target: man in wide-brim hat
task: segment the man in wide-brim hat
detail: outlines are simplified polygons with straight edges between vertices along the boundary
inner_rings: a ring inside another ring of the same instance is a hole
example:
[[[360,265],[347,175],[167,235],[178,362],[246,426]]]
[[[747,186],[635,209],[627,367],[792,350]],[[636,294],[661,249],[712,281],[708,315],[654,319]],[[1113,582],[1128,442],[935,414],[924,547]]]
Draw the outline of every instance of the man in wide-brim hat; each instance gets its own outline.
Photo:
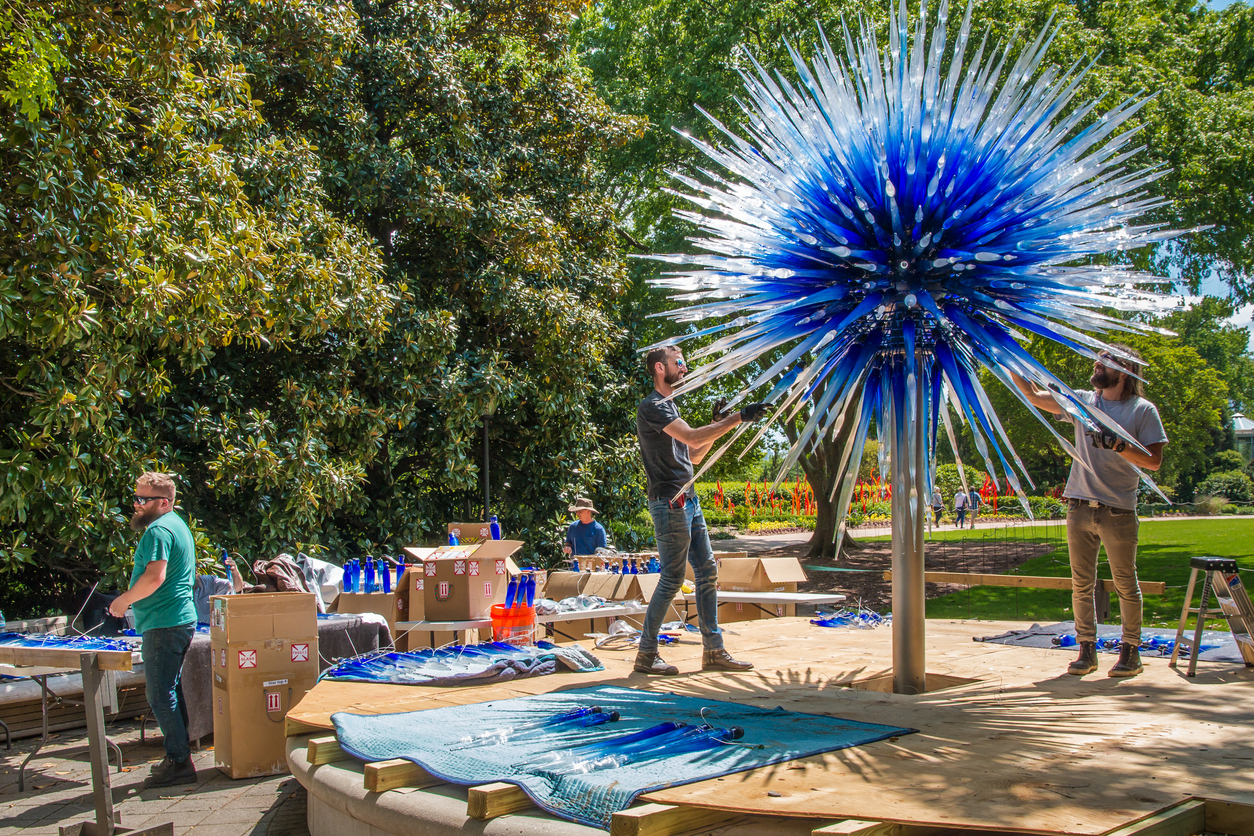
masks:
[[[598,547],[603,548],[607,546],[607,537],[604,527],[593,519],[593,515],[599,513],[589,497],[576,497],[575,502],[567,508],[569,512],[577,515],[578,519],[568,529],[564,550],[565,554],[582,555],[594,555]]]

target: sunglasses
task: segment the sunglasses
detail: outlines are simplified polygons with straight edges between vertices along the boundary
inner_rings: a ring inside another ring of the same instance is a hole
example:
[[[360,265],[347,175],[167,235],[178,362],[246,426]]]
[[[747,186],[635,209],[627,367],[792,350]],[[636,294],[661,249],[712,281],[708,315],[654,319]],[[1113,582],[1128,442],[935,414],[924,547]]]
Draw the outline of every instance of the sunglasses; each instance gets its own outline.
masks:
[[[146,505],[152,501],[166,499],[166,497],[158,496],[146,496],[134,495],[132,500],[133,504]]]

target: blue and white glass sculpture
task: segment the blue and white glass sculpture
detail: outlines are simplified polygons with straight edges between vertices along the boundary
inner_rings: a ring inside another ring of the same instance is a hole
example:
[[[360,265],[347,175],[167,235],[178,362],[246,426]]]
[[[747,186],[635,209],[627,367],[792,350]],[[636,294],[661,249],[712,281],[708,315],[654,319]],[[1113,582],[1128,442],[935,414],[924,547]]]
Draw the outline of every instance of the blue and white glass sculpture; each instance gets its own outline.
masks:
[[[947,44],[948,2],[943,2],[929,31],[926,7],[912,28],[904,1],[899,6],[883,51],[868,25],[856,39],[842,26],[845,58],[838,58],[825,38],[809,64],[790,46],[799,86],[760,67],[744,77],[747,93],[740,135],[710,117],[726,139],[720,145],[689,138],[716,166],[695,177],[674,173],[693,209],[678,213],[701,230],[691,241],[704,253],[644,256],[681,267],[654,281],[687,305],[664,314],[680,322],[716,321],[692,330],[680,340],[723,333],[688,359],[709,358],[675,390],[679,395],[755,362],[760,365],[736,400],[769,386],[773,413],[750,441],[757,442],[775,420],[809,414],[780,474],[827,431],[852,428],[852,441],[842,452],[845,477],[833,490],[841,533],[859,462],[872,419],[884,443],[918,498],[930,495],[937,430],[942,424],[953,442],[950,408],[969,425],[989,474],[1002,474],[1029,508],[1014,465],[1023,470],[978,378],[981,366],[1017,393],[1008,371],[1060,394],[1061,406],[1095,432],[1102,425],[1132,444],[1136,441],[1087,405],[1021,347],[1029,335],[1042,335],[1091,358],[1113,349],[1087,332],[1157,330],[1099,310],[1148,311],[1173,305],[1170,299],[1135,286],[1154,277],[1089,261],[1092,256],[1156,244],[1180,233],[1136,220],[1165,202],[1146,193],[1145,186],[1164,174],[1162,168],[1128,169],[1137,128],[1128,125],[1145,100],[1127,100],[1101,114],[1097,102],[1073,102],[1087,68],[1045,67],[1050,26],[1023,49],[990,50],[972,41],[969,4],[951,49]],[[1070,453],[1072,446],[1036,408],[1027,406]]]

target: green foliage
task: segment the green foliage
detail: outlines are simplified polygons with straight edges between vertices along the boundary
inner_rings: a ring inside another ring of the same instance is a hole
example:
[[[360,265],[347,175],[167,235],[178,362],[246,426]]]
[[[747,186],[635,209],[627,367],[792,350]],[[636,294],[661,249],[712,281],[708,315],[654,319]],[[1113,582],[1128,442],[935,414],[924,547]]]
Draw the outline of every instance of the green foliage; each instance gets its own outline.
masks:
[[[1234,503],[1249,503],[1254,500],[1254,481],[1242,471],[1234,470],[1215,472],[1211,474],[1196,487],[1196,496],[1221,496]]]
[[[1241,470],[1245,463],[1240,453],[1235,450],[1221,450],[1212,457],[1211,467],[1213,471],[1224,471]]]
[[[614,320],[625,283],[612,209],[600,190],[594,156],[632,128],[599,100],[565,47],[574,5],[556,2],[510,7],[478,0],[453,6],[411,0],[367,7],[273,0],[197,6],[58,0],[37,5],[50,15],[40,31],[76,33],[55,41],[66,62],[35,113],[10,101],[1,124],[0,243],[8,255],[0,287],[0,573],[47,566],[72,588],[107,570],[118,578],[135,542],[126,525],[131,480],[146,468],[175,473],[183,512],[204,528],[203,550],[225,546],[249,559],[296,547],[336,559],[358,551],[389,551],[436,536],[446,521],[479,517],[483,419],[488,412],[493,504],[507,532],[532,546],[527,559],[557,554],[556,528],[575,493],[591,493],[613,513],[630,516],[644,501],[631,420],[635,402],[632,347]]]
[[[448,519],[478,515],[481,502],[482,415],[495,411],[489,423],[493,509],[507,529],[546,559],[555,558],[554,522],[577,493],[590,494],[615,517],[632,513],[644,499],[628,436],[638,392],[627,334],[613,321],[626,281],[611,206],[600,189],[593,155],[627,138],[633,123],[616,115],[598,98],[565,48],[573,2],[547,2],[513,5],[477,0],[454,5],[415,1],[345,7],[237,1],[224,4],[219,21],[238,43],[236,59],[248,69],[253,91],[274,131],[317,147],[319,177],[337,214],[369,234],[383,255],[387,285],[396,299],[385,342],[355,369],[367,408],[388,418],[374,439],[379,451],[363,461],[362,500],[334,521],[338,538],[362,548],[391,548],[429,536]]]
[[[934,487],[940,488],[946,509],[952,509],[955,494],[963,488],[956,464],[944,464],[937,467]],[[978,491],[983,486],[986,474],[968,465],[964,465],[963,469],[968,489]]]
[[[64,30],[55,22],[50,3],[27,2],[20,5],[8,0],[0,3],[0,78],[0,99],[18,111],[25,118],[32,121],[38,118],[40,110],[52,107],[56,100],[55,74],[68,66],[68,61],[56,43],[64,38]]]
[[[59,110],[25,113],[3,107],[0,194],[0,246],[8,255],[0,281],[0,462],[0,572],[36,562],[83,585],[129,556],[135,542],[126,525],[132,481],[143,469],[167,469],[177,474],[184,513],[199,520],[219,543],[237,541],[246,553],[259,543],[300,538],[335,509],[359,502],[362,467],[387,416],[363,408],[347,367],[381,340],[394,299],[382,284],[379,254],[361,233],[324,210],[314,150],[304,141],[272,136],[255,107],[241,69],[220,59],[226,46],[206,12],[135,2],[104,9],[85,2],[47,4],[51,28],[79,33],[60,42],[67,64],[57,75]]]

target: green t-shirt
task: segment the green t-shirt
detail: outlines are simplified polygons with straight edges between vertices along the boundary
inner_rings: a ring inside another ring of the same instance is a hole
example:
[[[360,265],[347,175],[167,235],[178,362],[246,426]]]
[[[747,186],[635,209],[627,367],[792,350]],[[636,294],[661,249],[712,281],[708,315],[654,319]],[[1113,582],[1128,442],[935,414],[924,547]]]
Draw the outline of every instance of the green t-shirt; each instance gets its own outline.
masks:
[[[144,532],[137,548],[130,583],[134,586],[151,561],[167,560],[165,578],[161,586],[151,595],[133,604],[137,632],[196,623],[196,615],[193,596],[195,572],[195,549],[193,536],[185,522],[175,512],[168,512],[151,523]]]

